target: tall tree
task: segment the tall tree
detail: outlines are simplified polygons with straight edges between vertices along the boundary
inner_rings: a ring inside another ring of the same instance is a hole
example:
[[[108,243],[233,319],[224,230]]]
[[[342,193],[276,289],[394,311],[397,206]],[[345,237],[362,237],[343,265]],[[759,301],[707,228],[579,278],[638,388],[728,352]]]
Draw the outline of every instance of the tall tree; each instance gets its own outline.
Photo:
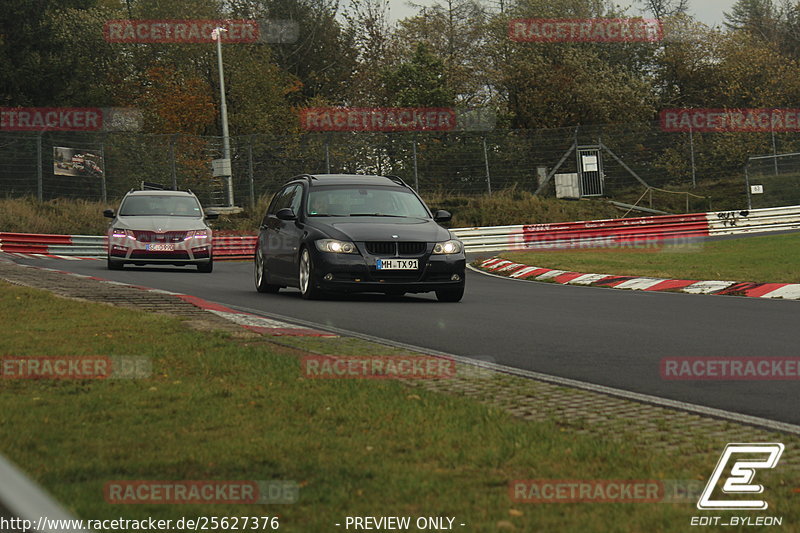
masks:
[[[63,7],[84,10],[94,6],[95,0],[44,0],[36,1],[0,0],[0,73],[0,106],[27,106],[86,105],[85,92],[92,80],[84,80],[79,89],[73,81],[74,71],[82,60],[64,53],[55,35],[55,22],[51,16],[54,11]]]
[[[689,0],[639,0],[639,3],[644,5],[645,9],[651,13],[655,18],[660,20],[679,15],[684,15],[688,12]]]
[[[401,21],[398,29],[393,37],[394,49],[405,59],[416,53],[416,47],[421,43],[425,45],[427,50],[441,60],[447,82],[459,105],[468,106],[485,105],[490,99],[489,80],[487,75],[489,55],[487,51],[488,39],[487,29],[488,13],[482,5],[473,0],[447,0],[435,3],[431,6],[421,7],[416,15]]]
[[[390,99],[387,103],[392,106],[409,107],[448,107],[454,104],[454,94],[448,86],[443,62],[429,51],[425,44],[419,43],[412,57],[407,61],[385,71],[383,77],[385,87]]]

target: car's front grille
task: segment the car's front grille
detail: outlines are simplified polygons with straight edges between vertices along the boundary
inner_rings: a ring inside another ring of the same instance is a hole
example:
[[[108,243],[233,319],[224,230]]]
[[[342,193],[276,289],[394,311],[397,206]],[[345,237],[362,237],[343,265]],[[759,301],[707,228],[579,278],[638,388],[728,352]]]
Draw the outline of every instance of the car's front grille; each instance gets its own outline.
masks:
[[[132,230],[137,241],[145,243],[176,243],[185,240],[187,232],[185,231],[169,231],[160,233],[152,231],[136,230]]]
[[[189,260],[189,255],[187,251],[180,250],[178,251],[156,251],[134,250],[130,254],[130,259],[166,259],[185,260]]]
[[[371,255],[380,256],[389,256],[393,257],[400,256],[416,256],[424,254],[428,244],[424,242],[405,242],[383,241],[372,241],[370,242],[365,242],[366,249]]]

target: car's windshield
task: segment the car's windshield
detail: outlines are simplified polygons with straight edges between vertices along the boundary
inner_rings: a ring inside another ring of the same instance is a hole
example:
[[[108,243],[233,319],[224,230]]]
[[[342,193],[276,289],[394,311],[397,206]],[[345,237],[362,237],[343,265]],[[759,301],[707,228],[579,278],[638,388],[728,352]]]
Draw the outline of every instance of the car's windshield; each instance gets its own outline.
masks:
[[[414,194],[407,190],[396,188],[354,186],[350,187],[323,188],[312,190],[309,195],[307,214],[311,216],[375,216],[396,217],[429,218],[430,216],[426,208]]]
[[[194,197],[186,196],[162,195],[139,195],[135,196],[130,196],[124,200],[120,208],[119,216],[172,216],[201,217],[202,213],[200,205]]]

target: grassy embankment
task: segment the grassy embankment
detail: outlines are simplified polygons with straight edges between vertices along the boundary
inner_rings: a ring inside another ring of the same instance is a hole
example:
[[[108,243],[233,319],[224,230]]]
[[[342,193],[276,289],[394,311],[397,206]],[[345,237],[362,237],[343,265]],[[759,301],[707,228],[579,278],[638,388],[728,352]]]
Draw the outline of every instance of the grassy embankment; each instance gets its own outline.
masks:
[[[721,280],[786,283],[800,283],[800,233],[796,233],[669,246],[643,250],[607,249],[529,252],[504,252],[500,254],[504,258],[524,264],[568,271],[694,280]]]
[[[513,479],[705,479],[715,464],[719,450],[698,448],[697,453],[676,455],[637,445],[623,435],[579,435],[550,423],[525,422],[472,400],[413,389],[395,381],[302,379],[298,355],[259,339],[238,339],[226,334],[189,330],[179,319],[52,297],[44,292],[0,283],[0,323],[15,325],[0,338],[0,355],[108,355],[145,356],[153,361],[154,373],[149,379],[96,381],[0,380],[0,451],[29,473],[81,518],[170,518],[204,516],[280,516],[282,531],[339,531],[334,525],[348,515],[453,516],[470,531],[685,531],[691,516],[697,514],[694,504],[526,504],[510,501],[508,487]],[[299,502],[289,505],[111,505],[104,500],[103,485],[114,480],[292,480],[300,484]],[[779,470],[760,473],[759,481],[769,487],[770,514],[783,515],[790,524],[800,520],[794,479]],[[343,338],[328,347],[335,353],[348,342]],[[375,353],[375,346],[360,346],[356,352]]]

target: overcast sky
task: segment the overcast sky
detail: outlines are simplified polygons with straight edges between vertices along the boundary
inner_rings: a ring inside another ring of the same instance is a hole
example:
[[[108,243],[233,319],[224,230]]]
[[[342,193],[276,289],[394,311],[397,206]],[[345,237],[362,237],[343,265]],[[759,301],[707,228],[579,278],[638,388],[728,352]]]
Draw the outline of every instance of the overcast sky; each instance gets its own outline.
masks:
[[[722,24],[724,17],[723,13],[731,10],[731,7],[737,0],[689,0],[691,7],[691,14],[695,16],[700,21],[711,26]],[[390,8],[390,15],[392,20],[398,20],[415,14],[416,10],[408,5],[408,0],[389,0]],[[641,4],[628,0],[617,0],[617,4],[621,6],[628,6],[635,3],[634,8],[628,11],[633,17],[641,14]],[[414,4],[429,5],[434,4],[436,0],[414,0]]]

